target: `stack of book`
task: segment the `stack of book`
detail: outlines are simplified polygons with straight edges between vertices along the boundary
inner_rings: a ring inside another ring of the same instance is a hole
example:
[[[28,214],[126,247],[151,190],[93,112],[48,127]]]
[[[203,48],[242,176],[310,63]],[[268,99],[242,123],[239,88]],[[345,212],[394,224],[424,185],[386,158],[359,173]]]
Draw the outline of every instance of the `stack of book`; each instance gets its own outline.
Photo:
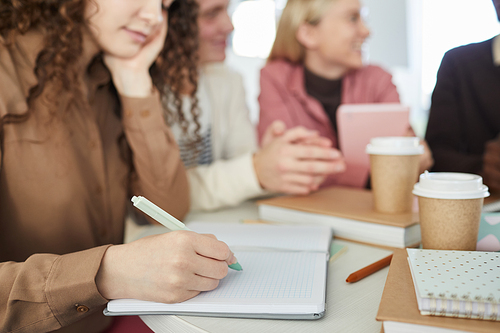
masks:
[[[383,322],[384,333],[401,332],[424,332],[428,333],[439,332],[500,332],[500,253],[492,252],[423,250],[415,249],[395,249],[376,319]]]
[[[481,215],[481,219],[478,236],[477,249],[479,251],[500,251],[500,212],[483,212]]]
[[[421,238],[418,220],[418,213],[392,214],[385,214],[374,211],[373,204],[373,197],[371,191],[363,189],[342,187],[333,187],[323,189],[306,196],[284,196],[258,201],[259,217],[263,220],[277,222],[305,224],[319,224],[329,226],[333,230],[335,237],[360,242],[383,246],[400,248],[416,246],[420,243]]]

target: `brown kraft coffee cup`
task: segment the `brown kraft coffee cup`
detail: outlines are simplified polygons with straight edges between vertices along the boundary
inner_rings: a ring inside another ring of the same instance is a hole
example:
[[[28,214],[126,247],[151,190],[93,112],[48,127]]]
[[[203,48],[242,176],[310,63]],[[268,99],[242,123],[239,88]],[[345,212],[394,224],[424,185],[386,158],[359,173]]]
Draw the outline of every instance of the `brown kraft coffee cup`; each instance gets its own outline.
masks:
[[[373,139],[367,147],[367,151],[370,155],[371,183],[375,210],[384,213],[406,213],[411,212],[414,198],[412,192],[413,186],[417,180],[418,176],[419,161],[423,148],[419,143],[419,139],[415,137],[382,137]]]
[[[418,196],[420,223],[422,239],[422,245],[423,249],[458,250],[475,251],[476,247],[481,214],[484,198],[489,195],[487,187],[483,185],[481,177],[477,175],[458,173],[430,173],[426,172],[420,176],[420,181],[415,185],[413,193]]]

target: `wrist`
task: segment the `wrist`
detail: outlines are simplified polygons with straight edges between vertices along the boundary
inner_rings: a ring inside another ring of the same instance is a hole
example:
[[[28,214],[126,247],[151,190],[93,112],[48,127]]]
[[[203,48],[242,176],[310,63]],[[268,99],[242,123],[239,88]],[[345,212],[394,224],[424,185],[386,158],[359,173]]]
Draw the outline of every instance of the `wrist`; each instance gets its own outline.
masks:
[[[260,162],[260,151],[257,152],[252,155],[252,160],[253,166],[257,180],[259,184],[262,189],[266,189],[265,188],[262,183],[261,177]]]
[[[97,288],[99,292],[104,298],[109,299],[113,299],[120,298],[119,296],[121,292],[118,288],[121,286],[118,280],[115,269],[113,265],[116,261],[116,253],[119,249],[120,245],[115,245],[108,248],[103,257],[98,271],[96,275],[95,281]]]
[[[125,96],[129,97],[142,98],[152,95],[153,91],[153,84],[151,76],[148,72],[136,72],[132,70],[124,69],[119,71],[119,73],[115,73],[112,75],[114,84],[119,94]]]

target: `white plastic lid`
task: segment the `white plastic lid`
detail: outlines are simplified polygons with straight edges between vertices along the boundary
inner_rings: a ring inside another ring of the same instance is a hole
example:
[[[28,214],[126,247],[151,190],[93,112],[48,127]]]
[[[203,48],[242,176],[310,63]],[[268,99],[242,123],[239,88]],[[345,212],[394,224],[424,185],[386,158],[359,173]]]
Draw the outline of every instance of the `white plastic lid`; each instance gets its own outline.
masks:
[[[487,197],[489,196],[488,187],[484,185],[481,176],[473,174],[440,172],[430,173],[427,171],[420,175],[418,183],[414,185],[413,194],[423,197],[442,199],[474,199]]]
[[[420,139],[417,137],[379,137],[375,138],[372,138],[366,148],[366,153],[374,155],[418,155],[423,154],[424,150],[423,145],[420,145]]]

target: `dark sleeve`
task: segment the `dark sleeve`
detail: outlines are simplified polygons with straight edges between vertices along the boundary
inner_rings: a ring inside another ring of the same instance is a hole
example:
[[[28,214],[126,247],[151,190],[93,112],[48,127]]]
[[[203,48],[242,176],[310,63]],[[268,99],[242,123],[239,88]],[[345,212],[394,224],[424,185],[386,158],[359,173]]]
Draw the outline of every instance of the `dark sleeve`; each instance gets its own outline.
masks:
[[[467,125],[465,119],[465,113],[470,114],[477,113],[477,110],[464,110],[465,106],[461,99],[462,94],[459,87],[459,83],[461,79],[460,74],[459,54],[449,51],[444,56],[438,72],[436,85],[432,97],[432,101],[427,129],[425,138],[433,154],[434,162],[433,171],[443,171],[458,172],[479,173],[482,167],[482,155],[467,153],[465,142],[465,129]]]

